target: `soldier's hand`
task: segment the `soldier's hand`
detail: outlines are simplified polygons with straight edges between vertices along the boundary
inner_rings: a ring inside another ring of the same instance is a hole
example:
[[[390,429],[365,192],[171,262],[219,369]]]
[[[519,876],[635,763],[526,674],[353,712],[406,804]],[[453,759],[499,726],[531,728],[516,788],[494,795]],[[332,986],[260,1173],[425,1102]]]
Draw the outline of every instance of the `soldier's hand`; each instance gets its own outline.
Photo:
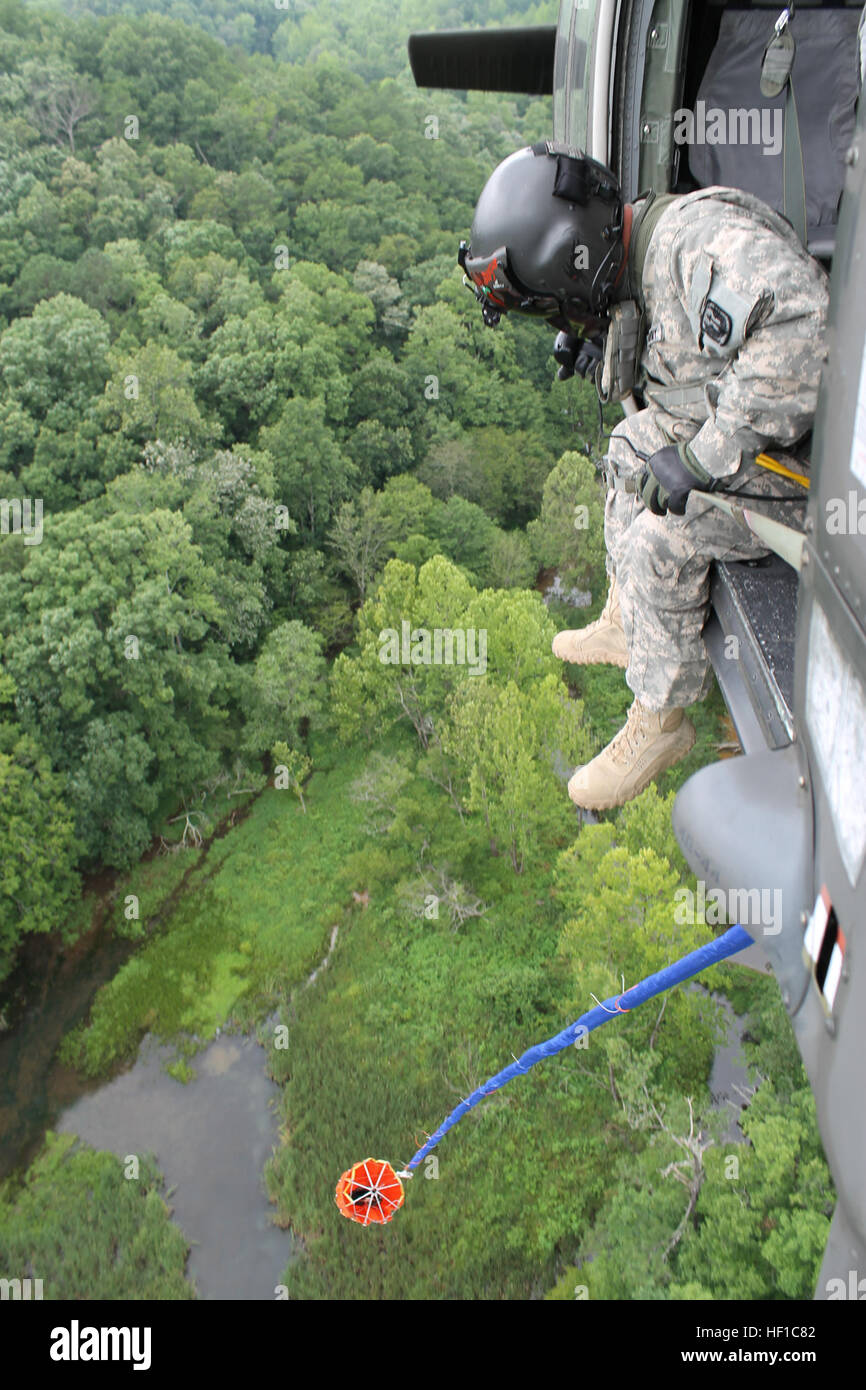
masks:
[[[588,373],[594,371],[596,363],[602,358],[602,348],[595,340],[582,338],[576,335],[560,331],[555,341],[553,355],[559,366],[558,379],[565,380],[576,374],[585,379]]]
[[[668,512],[680,515],[685,513],[688,497],[692,489],[711,490],[715,480],[702,467],[686,445],[668,445],[651,456],[641,476],[639,490],[645,505],[656,515],[661,516]]]

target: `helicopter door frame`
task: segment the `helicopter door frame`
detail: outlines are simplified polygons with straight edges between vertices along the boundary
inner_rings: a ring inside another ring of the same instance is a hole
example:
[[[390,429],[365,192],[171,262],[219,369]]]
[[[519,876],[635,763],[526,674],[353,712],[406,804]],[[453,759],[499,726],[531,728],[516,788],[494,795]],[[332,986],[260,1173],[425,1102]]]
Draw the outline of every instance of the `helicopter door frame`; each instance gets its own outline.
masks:
[[[623,0],[561,0],[556,42],[554,93],[554,138],[566,144],[579,147],[592,157],[605,164],[609,164],[612,102],[611,83],[614,66],[615,39]]]
[[[620,0],[601,0],[595,26],[592,59],[592,113],[587,152],[593,158],[608,166],[610,157],[611,93],[611,78],[616,28],[619,14]]]

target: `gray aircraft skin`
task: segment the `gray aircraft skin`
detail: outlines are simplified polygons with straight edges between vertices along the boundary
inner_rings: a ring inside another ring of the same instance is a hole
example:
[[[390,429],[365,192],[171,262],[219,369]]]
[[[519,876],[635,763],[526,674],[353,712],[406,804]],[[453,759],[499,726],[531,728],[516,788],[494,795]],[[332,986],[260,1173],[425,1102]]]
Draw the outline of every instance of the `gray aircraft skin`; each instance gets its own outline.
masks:
[[[815,1294],[818,1299],[862,1298],[866,1289],[866,1114],[862,1068],[866,1040],[866,967],[858,966],[858,949],[866,942],[866,445],[866,101],[861,99],[839,146],[841,194],[837,217],[807,226],[807,246],[832,273],[829,349],[809,456],[811,483],[800,574],[775,558],[768,567],[719,566],[712,590],[713,612],[703,635],[745,754],[703,768],[683,786],[674,805],[673,828],[691,868],[706,887],[754,903],[761,892],[781,894],[781,920],[764,927],[743,922],[756,944],[736,960],[774,973],[816,1100],[819,1127],[838,1198]],[[613,168],[628,200],[644,190],[686,191],[680,151],[673,137],[675,111],[693,106],[718,33],[764,25],[768,43],[776,29],[807,40],[819,23],[813,7],[698,5],[686,0],[562,0],[557,26],[412,35],[409,56],[418,86],[554,94],[554,136]],[[854,36],[850,63],[862,86],[866,64],[866,8],[842,3],[822,10],[821,24]],[[838,85],[827,77],[815,123],[839,121]],[[742,186],[734,173],[711,181]],[[735,634],[733,661],[724,642]],[[809,175],[809,149],[804,139],[804,165]]]

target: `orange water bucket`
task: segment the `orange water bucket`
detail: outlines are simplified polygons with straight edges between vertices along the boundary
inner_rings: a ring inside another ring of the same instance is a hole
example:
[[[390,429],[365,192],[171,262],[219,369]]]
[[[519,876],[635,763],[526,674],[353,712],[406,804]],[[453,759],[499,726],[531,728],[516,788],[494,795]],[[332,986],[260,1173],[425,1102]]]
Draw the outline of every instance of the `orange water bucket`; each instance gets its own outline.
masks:
[[[342,1214],[348,1218],[365,1226],[389,1222],[405,1200],[403,1187],[393,1168],[387,1161],[369,1158],[355,1164],[341,1176],[336,1188],[335,1201]]]

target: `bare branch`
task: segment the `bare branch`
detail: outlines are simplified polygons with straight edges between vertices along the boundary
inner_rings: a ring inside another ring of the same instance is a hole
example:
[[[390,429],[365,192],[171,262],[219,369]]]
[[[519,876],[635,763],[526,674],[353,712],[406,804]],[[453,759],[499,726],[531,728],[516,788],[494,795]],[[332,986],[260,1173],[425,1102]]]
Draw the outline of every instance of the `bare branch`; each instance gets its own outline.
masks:
[[[73,72],[66,75],[58,71],[44,74],[39,84],[32,93],[34,118],[41,133],[59,145],[68,143],[71,153],[75,155],[75,134],[77,127],[95,111],[97,104],[95,94]]]
[[[666,992],[663,996],[660,1011],[657,1018],[649,1040],[648,1048],[651,1052],[653,1050],[658,1031],[664,1015],[669,996]]]
[[[449,876],[445,868],[436,869],[431,866],[420,864],[419,869],[419,881],[404,897],[404,909],[419,917],[427,917],[430,899],[435,899],[436,917],[440,903],[447,911],[453,932],[458,931],[468,919],[484,916],[490,908],[465,885]]]
[[[666,1263],[672,1252],[680,1242],[694,1214],[705,1175],[703,1160],[704,1155],[714,1142],[711,1137],[704,1137],[701,1131],[695,1132],[695,1119],[692,1097],[687,1097],[689,1116],[689,1130],[686,1136],[678,1135],[664,1122],[652,1100],[650,1105],[659,1126],[684,1153],[685,1157],[673,1161],[660,1171],[663,1177],[672,1176],[684,1186],[689,1194],[686,1210],[663,1253],[662,1258]]]
[[[184,828],[181,843],[184,847],[188,847],[189,842],[194,847],[200,847],[203,842],[203,836],[196,823],[197,819],[206,822],[206,818],[203,812],[195,811],[186,811],[168,820],[169,824],[184,820]]]

